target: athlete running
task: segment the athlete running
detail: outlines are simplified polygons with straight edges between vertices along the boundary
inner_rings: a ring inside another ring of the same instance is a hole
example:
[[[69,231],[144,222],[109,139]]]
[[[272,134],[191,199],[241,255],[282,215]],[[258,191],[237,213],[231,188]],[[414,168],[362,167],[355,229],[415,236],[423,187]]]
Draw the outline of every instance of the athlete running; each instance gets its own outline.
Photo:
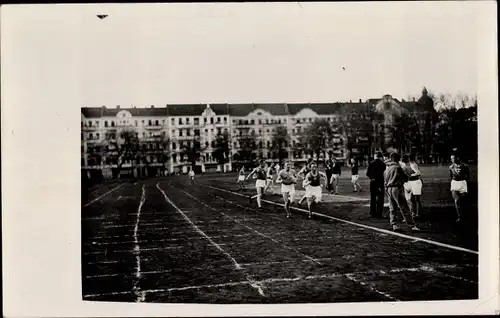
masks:
[[[350,161],[351,163],[351,182],[353,185],[354,192],[362,192],[362,190],[359,181],[359,166],[357,160],[353,158],[352,157]]]
[[[341,166],[339,162],[337,162],[335,158],[332,158],[332,171],[333,173],[329,181],[327,182],[330,182],[333,192],[333,194],[338,194],[338,186],[339,180],[341,173]]]
[[[314,203],[320,203],[322,196],[322,188],[321,179],[325,179],[325,183],[328,182],[326,175],[323,173],[318,171],[318,165],[314,162],[310,164],[311,171],[307,175],[304,181],[306,185],[306,195],[309,213],[309,218],[313,217],[312,216],[311,205]]]
[[[460,222],[465,206],[464,205],[464,199],[468,191],[467,182],[470,178],[470,170],[468,166],[460,160],[458,154],[451,155],[451,160],[452,164],[449,166],[450,176],[451,181],[450,188],[454,201],[457,214],[456,223]]]
[[[244,186],[245,176],[245,170],[244,166],[242,166],[239,171],[238,174],[237,183],[238,187],[238,191],[242,191],[246,188]]]
[[[256,181],[255,188],[256,186],[257,195],[251,196],[249,196],[249,202],[252,203],[252,198],[257,198],[257,203],[259,208],[261,208],[261,198],[264,192],[264,190],[266,186],[266,164],[265,160],[261,159],[260,161],[260,165],[252,170],[248,176],[244,179],[246,180],[253,176],[253,177],[257,179]]]
[[[276,182],[281,184],[281,190],[284,202],[285,202],[286,218],[290,218],[291,215],[290,210],[290,204],[294,202],[295,190],[295,183],[297,182],[297,178],[295,170],[291,168],[290,162],[285,161],[284,165],[284,169],[279,172]]]
[[[188,174],[189,178],[191,184],[194,184],[195,180],[195,175],[194,170],[191,169]]]
[[[272,165],[270,165],[266,167],[266,186],[264,192],[265,194],[270,188],[272,189],[272,185],[274,184],[274,180],[273,175],[274,173]],[[272,193],[274,191],[271,191],[271,192]]]
[[[307,191],[307,187],[305,184],[305,179],[308,173],[311,171],[310,166],[310,165],[313,161],[313,159],[311,158],[309,158],[306,163],[304,167],[298,172],[298,176],[302,178],[303,180],[302,185],[303,189]],[[305,193],[299,201],[298,204],[301,205],[306,198],[306,197]]]

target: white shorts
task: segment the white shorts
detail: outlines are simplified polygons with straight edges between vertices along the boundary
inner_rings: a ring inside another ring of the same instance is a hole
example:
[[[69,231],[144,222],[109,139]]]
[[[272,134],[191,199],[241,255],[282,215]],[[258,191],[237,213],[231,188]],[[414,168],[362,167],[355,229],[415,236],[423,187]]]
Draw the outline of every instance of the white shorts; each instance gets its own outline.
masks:
[[[306,180],[303,180],[302,183],[302,187],[307,190],[307,187],[309,186],[305,185]]]
[[[450,190],[453,191],[457,191],[461,193],[467,193],[468,191],[467,186],[467,182],[464,180],[460,181],[452,180]]]
[[[243,175],[239,175],[238,177],[238,181],[244,181],[245,180],[245,176]]]
[[[352,175],[351,178],[351,182],[355,182],[358,181],[359,177],[359,175]]]
[[[421,195],[422,193],[422,182],[419,178],[419,180],[412,180],[405,183],[405,189],[407,189],[411,194],[416,195]]]
[[[321,201],[322,193],[322,187],[320,186],[308,186],[305,194],[307,198],[313,197],[314,195],[315,199],[315,202],[319,202]]]
[[[266,180],[257,179],[256,182],[255,186],[257,187],[255,188],[265,188],[266,186]]]
[[[281,186],[281,192],[284,193],[291,193],[289,194],[295,193],[295,188],[294,184],[287,185],[283,184]]]

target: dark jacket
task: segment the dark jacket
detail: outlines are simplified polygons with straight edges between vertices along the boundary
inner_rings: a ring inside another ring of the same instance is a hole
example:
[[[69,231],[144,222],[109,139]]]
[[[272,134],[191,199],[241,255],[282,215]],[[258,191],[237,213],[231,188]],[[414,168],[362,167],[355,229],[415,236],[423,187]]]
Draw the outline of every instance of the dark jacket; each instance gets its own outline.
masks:
[[[387,166],[386,170],[384,172],[384,183],[385,187],[402,187],[404,183],[408,181],[408,176],[404,171],[400,164],[395,162],[390,162]]]
[[[366,175],[369,179],[382,183],[384,182],[384,172],[386,168],[386,167],[385,163],[381,160],[380,159],[376,159],[371,162],[370,163],[367,169]]]

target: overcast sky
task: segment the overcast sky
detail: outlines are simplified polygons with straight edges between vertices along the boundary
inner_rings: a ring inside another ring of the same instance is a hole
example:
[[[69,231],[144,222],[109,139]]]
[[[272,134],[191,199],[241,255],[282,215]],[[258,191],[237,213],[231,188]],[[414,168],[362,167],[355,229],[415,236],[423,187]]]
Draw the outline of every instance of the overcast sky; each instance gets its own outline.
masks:
[[[480,2],[332,3],[295,3],[178,4],[120,5],[95,6],[87,5],[59,6],[44,10],[35,6],[9,15],[9,22],[18,21],[10,33],[17,40],[9,42],[11,52],[21,66],[15,71],[34,80],[43,75],[47,82],[51,77],[65,80],[74,96],[75,104],[89,106],[163,105],[167,103],[252,102],[317,102],[354,100],[380,97],[387,93],[399,98],[419,95],[424,85],[431,91],[453,93],[459,91],[470,94],[477,93],[477,39]],[[108,14],[107,19],[99,20],[95,14]]]

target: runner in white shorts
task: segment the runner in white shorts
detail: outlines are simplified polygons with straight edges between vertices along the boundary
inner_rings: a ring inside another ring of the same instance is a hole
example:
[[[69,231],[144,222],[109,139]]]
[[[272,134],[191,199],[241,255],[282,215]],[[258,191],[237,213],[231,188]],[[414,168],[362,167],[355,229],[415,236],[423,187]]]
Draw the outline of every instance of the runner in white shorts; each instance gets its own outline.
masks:
[[[279,172],[276,182],[281,184],[281,190],[283,198],[285,203],[286,217],[290,218],[291,215],[290,210],[290,204],[294,202],[295,190],[295,184],[297,181],[296,171],[292,169],[290,164],[287,160],[284,164],[284,169]]]
[[[245,174],[245,170],[244,166],[242,166],[239,171],[238,174],[237,183],[238,187],[238,191],[243,191],[244,189]]]
[[[307,187],[305,183],[306,183],[306,175],[311,171],[310,169],[310,165],[313,161],[313,159],[311,158],[309,158],[306,163],[304,167],[298,172],[298,176],[302,178],[303,179],[302,184],[303,189],[306,190]],[[299,201],[298,203],[300,206],[305,199],[306,199],[306,196],[305,193]]]
[[[191,184],[193,184],[195,180],[195,175],[194,170],[190,170],[188,174],[189,178]]]
[[[408,177],[408,181],[404,183],[405,197],[408,202],[409,207],[413,218],[417,218],[421,216],[421,200],[422,188],[421,173],[415,160],[415,155],[402,155],[402,166],[403,170]]]
[[[260,165],[254,169],[252,171],[246,178],[245,180],[246,180],[253,176],[257,179],[256,181],[255,188],[256,186],[257,195],[251,196],[249,198],[249,202],[251,203],[253,198],[257,198],[257,203],[259,208],[261,208],[261,198],[264,192],[264,190],[266,186],[266,179],[267,175],[266,168],[266,164],[265,160],[261,159],[260,161]]]
[[[452,166],[451,164],[449,168],[451,181],[450,188],[454,201],[456,209],[457,214],[457,218],[456,222],[460,222],[462,214],[465,209],[464,202],[465,197],[468,191],[467,182],[470,178],[470,171],[468,166],[459,159],[458,153],[451,156]]]
[[[311,171],[306,176],[305,180],[306,188],[306,195],[308,206],[309,214],[309,218],[313,217],[312,216],[311,205],[314,203],[320,203],[322,196],[322,189],[321,178],[328,182],[326,175],[323,173],[318,171],[318,165],[314,162],[310,164]]]

